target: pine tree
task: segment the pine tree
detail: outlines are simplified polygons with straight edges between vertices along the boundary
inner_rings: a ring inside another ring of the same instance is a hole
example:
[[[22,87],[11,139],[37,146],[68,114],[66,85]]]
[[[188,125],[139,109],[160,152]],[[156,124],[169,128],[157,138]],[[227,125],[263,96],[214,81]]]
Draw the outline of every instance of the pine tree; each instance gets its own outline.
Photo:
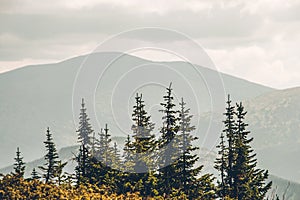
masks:
[[[212,185],[212,180],[210,179],[199,178],[199,174],[204,165],[199,166],[195,166],[196,162],[199,160],[199,156],[194,152],[200,148],[193,146],[193,142],[199,138],[192,135],[192,132],[196,129],[191,124],[192,115],[189,114],[190,110],[185,108],[186,104],[182,98],[180,103],[180,107],[181,107],[179,116],[180,120],[179,122],[180,126],[180,138],[179,147],[181,155],[176,163],[177,172],[176,175],[178,180],[180,180],[180,186],[183,192],[187,197],[189,199],[194,199],[198,197],[200,193],[203,188],[199,187],[199,185]],[[202,198],[203,200],[205,196],[203,194]],[[203,183],[199,183],[200,181],[204,181]],[[210,188],[211,191],[214,188]]]
[[[176,135],[179,129],[178,122],[179,118],[177,117],[178,111],[174,109],[175,105],[173,102],[174,98],[172,95],[171,83],[168,89],[167,87],[167,94],[163,96],[164,102],[160,105],[164,108],[159,112],[162,112],[164,116],[162,118],[163,122],[163,126],[161,130],[162,135],[159,141],[159,156],[158,160],[159,168],[159,184],[158,188],[159,188],[161,194],[168,196],[172,193],[172,188],[179,188],[178,181],[175,177],[176,171],[176,167],[174,163],[177,158],[179,154],[178,149],[178,139]]]
[[[153,178],[152,176],[152,181],[149,181],[151,171],[155,167],[154,158],[154,151],[156,147],[155,135],[151,133],[154,128],[154,123],[152,123],[150,117],[147,113],[145,109],[145,105],[141,95],[137,94],[135,99],[137,103],[133,107],[132,119],[134,123],[132,126],[133,136],[133,140],[131,144],[131,151],[133,155],[134,163],[133,170],[134,168],[134,173],[132,176],[134,183],[135,191],[139,191],[142,196],[149,196],[154,189]]]
[[[105,145],[105,133],[104,135],[103,130],[102,127],[100,133],[98,133],[99,138],[97,139],[95,139],[95,152],[94,157],[101,162],[104,163],[104,159]]]
[[[227,104],[226,111],[224,114],[226,118],[224,122],[225,129],[223,131],[226,135],[228,143],[227,152],[228,159],[228,163],[226,169],[227,177],[226,175],[225,181],[229,188],[232,189],[233,187],[233,163],[235,159],[234,149],[235,131],[236,131],[234,115],[235,113],[234,109],[235,107],[231,105],[230,95],[228,95],[228,99],[226,103]]]
[[[215,169],[219,171],[221,180],[219,181],[217,181],[219,186],[217,189],[218,196],[221,197],[225,197],[228,192],[227,190],[228,186],[225,181],[226,176],[227,162],[227,149],[224,138],[224,133],[222,132],[220,137],[220,141],[219,145],[215,146],[219,149],[218,152],[219,157],[216,158],[215,165]]]
[[[16,156],[17,157],[13,159],[15,160],[14,166],[15,174],[21,177],[23,177],[25,172],[25,163],[23,161],[23,157],[21,157],[21,153],[19,149],[19,147],[17,147]]]
[[[134,171],[137,173],[144,173],[149,171],[150,164],[153,164],[153,156],[152,152],[155,148],[156,143],[154,134],[151,134],[154,128],[154,124],[150,120],[150,116],[148,116],[146,111],[145,110],[145,105],[141,94],[139,97],[138,93],[135,99],[136,99],[136,103],[133,107],[132,121],[133,119],[134,123],[132,126],[133,135],[132,150],[134,154],[135,158],[135,162]]]
[[[187,199],[194,199],[198,198],[203,199],[211,199],[214,195],[214,189],[213,178],[211,174],[207,174],[200,176],[201,169],[203,168],[203,165],[197,166],[196,164],[200,157],[194,152],[200,148],[193,145],[198,138],[192,135],[196,127],[191,125],[192,115],[190,115],[190,109],[186,109],[186,104],[182,98],[180,103],[179,120],[179,126],[180,124],[179,133],[179,142],[180,156],[176,163],[177,172],[176,175],[177,178],[180,182],[180,190],[185,194]]]
[[[123,169],[122,180],[122,186],[119,190],[123,193],[129,192],[133,192],[134,188],[134,183],[132,173],[133,175],[134,169],[134,159],[132,147],[132,142],[130,136],[131,135],[128,135],[125,142],[123,150]]]
[[[79,127],[77,131],[78,133],[78,139],[79,143],[83,144],[89,151],[91,147],[92,149],[92,142],[93,142],[91,138],[92,138],[93,132],[94,132],[90,123],[89,122],[90,119],[89,118],[86,112],[86,110],[84,100],[83,98],[82,100],[80,112],[79,121]]]
[[[118,170],[120,171],[121,169],[121,161],[120,150],[119,150],[116,142],[114,142],[113,153],[113,157],[112,161],[113,159],[112,167],[113,169]]]
[[[44,158],[45,158],[46,162],[44,165],[45,166],[39,166],[40,169],[44,172],[43,177],[44,179],[45,177],[45,183],[47,183],[52,182],[55,177],[59,161],[58,158],[59,158],[57,152],[55,145],[53,141],[52,135],[50,132],[49,126],[47,129],[46,137],[46,141],[44,141],[44,142],[46,149],[47,152]]]
[[[104,150],[103,155],[103,164],[107,166],[108,166],[112,167],[111,166],[113,162],[113,147],[111,145],[111,134],[110,136],[108,126],[109,125],[105,124],[104,133],[103,150]]]
[[[77,165],[75,168],[76,177],[77,183],[78,186],[83,183],[85,183],[84,184],[88,182],[88,172],[90,157],[89,153],[87,149],[84,144],[82,144],[79,149],[79,152],[75,159],[76,159],[77,163]]]
[[[31,174],[31,179],[34,180],[39,180],[41,178],[36,171],[34,167]]]
[[[240,104],[236,104],[237,109],[236,116],[237,120],[235,126],[236,126],[235,149],[236,159],[233,166],[233,192],[232,196],[238,200],[247,199],[264,199],[268,190],[271,188],[272,182],[266,183],[268,176],[268,171],[262,170],[256,168],[257,163],[257,159],[255,159],[256,154],[254,154],[250,144],[253,140],[253,138],[247,138],[251,131],[247,131],[246,128],[249,125],[244,122],[245,116],[247,113],[244,108],[241,102]]]
[[[270,189],[272,182],[266,183],[268,176],[268,171],[263,170],[256,168],[257,162],[255,158],[256,154],[254,154],[250,144],[253,140],[253,138],[247,138],[250,132],[246,130],[248,125],[244,121],[246,113],[242,104],[236,104],[236,111],[234,106],[231,106],[230,98],[228,98],[226,112],[225,114],[226,118],[225,122],[224,120],[225,128],[221,135],[221,143],[217,146],[220,150],[218,152],[219,156],[216,161],[215,167],[219,172],[222,180],[218,182],[218,196],[221,198],[229,198],[241,200],[264,199],[268,190]],[[227,144],[225,144],[225,136],[227,140]]]
[[[127,135],[127,137],[124,145],[123,152],[123,167],[124,167],[123,171],[133,173],[134,171],[134,160],[132,148],[132,142],[130,136],[131,135]]]
[[[57,184],[60,185],[64,182],[67,177],[66,176],[63,172],[63,168],[67,165],[67,162],[63,162],[60,160],[59,159],[58,163],[55,173],[55,177],[57,177]]]

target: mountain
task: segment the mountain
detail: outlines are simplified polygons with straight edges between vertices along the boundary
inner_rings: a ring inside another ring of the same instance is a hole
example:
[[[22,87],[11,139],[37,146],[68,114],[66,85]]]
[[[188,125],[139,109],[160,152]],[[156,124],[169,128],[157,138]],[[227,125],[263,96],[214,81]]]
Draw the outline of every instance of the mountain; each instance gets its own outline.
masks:
[[[119,53],[95,53],[89,55],[81,56],[57,63],[29,66],[8,72],[0,74],[0,150],[1,154],[0,161],[0,168],[12,164],[16,149],[18,145],[26,161],[42,157],[44,153],[44,144],[46,128],[49,126],[56,144],[60,148],[76,144],[77,137],[76,133],[81,97],[85,98],[88,113],[96,133],[108,122],[113,136],[123,136],[129,134],[131,123],[131,109],[134,102],[134,96],[136,92],[143,92],[145,102],[149,111],[157,125],[156,132],[161,125],[160,120],[159,105],[165,92],[165,88],[172,82],[177,101],[184,96],[195,116],[196,122],[203,113],[210,111],[223,110],[226,93],[231,93],[235,101],[251,99],[263,94],[274,91],[274,89],[231,76],[203,67],[183,62],[154,62]],[[217,138],[208,137],[207,147],[212,148]],[[210,128],[209,124],[205,124],[206,129]]]

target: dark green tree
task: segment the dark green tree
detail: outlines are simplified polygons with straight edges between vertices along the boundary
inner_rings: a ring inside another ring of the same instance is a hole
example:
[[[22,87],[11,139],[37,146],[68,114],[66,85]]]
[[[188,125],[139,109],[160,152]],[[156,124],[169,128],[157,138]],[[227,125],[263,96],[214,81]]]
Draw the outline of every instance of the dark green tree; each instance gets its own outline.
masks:
[[[191,123],[192,115],[190,115],[190,109],[186,109],[186,104],[182,97],[180,104],[179,122],[180,128],[179,130],[180,134],[179,147],[181,156],[179,158],[176,163],[177,172],[176,173],[177,179],[180,180],[180,187],[182,192],[186,195],[188,199],[195,199],[201,196],[201,199],[209,199],[213,194],[214,189],[212,181],[211,175],[205,175],[202,177],[200,177],[200,172],[204,165],[196,166],[197,161],[199,160],[199,156],[194,152],[200,148],[193,145],[193,144],[198,138],[192,135],[192,133],[195,129],[195,126],[192,126]],[[206,192],[204,193],[204,189]]]
[[[132,146],[132,142],[130,136],[131,135],[128,135],[125,142],[123,150],[123,164],[122,168],[123,172],[122,177],[122,185],[123,185],[120,189],[122,193],[131,192],[134,190],[134,180],[132,175],[134,172],[134,158]]]
[[[167,95],[163,96],[164,102],[160,105],[164,108],[159,111],[163,113],[162,121],[163,119],[163,126],[161,129],[162,134],[159,140],[159,155],[158,159],[159,173],[158,187],[161,194],[167,197],[172,193],[172,188],[179,189],[178,181],[175,176],[176,172],[176,168],[175,161],[180,154],[178,147],[178,138],[176,135],[179,129],[178,120],[179,120],[178,116],[178,112],[175,108],[174,99],[172,92],[171,83],[167,90]]]
[[[47,152],[44,158],[46,161],[47,162],[43,165],[45,166],[39,166],[40,169],[44,172],[43,177],[45,179],[45,183],[49,183],[53,181],[56,177],[56,171],[58,166],[59,160],[58,160],[59,158],[55,145],[53,141],[52,135],[50,132],[50,130],[48,126],[46,133],[46,141],[44,141],[44,142],[46,149]]]
[[[218,170],[220,176],[220,180],[216,181],[218,182],[217,193],[219,197],[225,197],[229,192],[227,191],[228,187],[227,182],[226,184],[225,179],[227,176],[226,171],[227,173],[227,159],[228,161],[227,152],[227,147],[225,143],[224,134],[222,131],[220,138],[220,143],[216,146],[218,150],[218,157],[216,158],[215,165],[215,169]]]
[[[111,144],[111,136],[109,132],[108,126],[109,125],[105,124],[104,133],[103,150],[104,151],[103,154],[103,164],[107,166],[109,166],[111,167],[113,163],[113,148]]]
[[[151,133],[154,128],[154,123],[152,123],[150,117],[145,110],[145,105],[141,94],[140,97],[137,93],[136,99],[136,103],[133,107],[132,119],[134,123],[132,127],[133,134],[132,149],[134,156],[135,161],[134,170],[137,173],[144,173],[149,171],[150,164],[153,164],[153,155],[152,153],[156,146],[155,135]]]
[[[76,159],[77,163],[77,165],[75,168],[75,174],[78,187],[81,184],[85,184],[89,182],[88,172],[90,165],[89,167],[90,161],[90,155],[87,148],[86,148],[84,144],[83,144],[79,147],[79,151],[78,154],[75,159]]]
[[[247,129],[248,123],[247,125],[244,121],[246,113],[242,104],[236,104],[236,108],[230,104],[232,103],[228,96],[227,106],[225,115],[227,119],[224,121],[225,129],[221,135],[221,143],[216,147],[220,148],[218,152],[219,156],[215,163],[215,167],[219,172],[221,177],[221,181],[218,181],[218,196],[221,198],[229,198],[241,200],[260,199],[264,199],[268,190],[269,190],[272,184],[271,182],[266,183],[268,176],[268,171],[262,170],[257,168],[257,163],[256,156],[250,144],[254,139],[247,136],[251,133]],[[225,144],[225,136],[227,140]]]
[[[36,170],[34,167],[31,174],[31,179],[34,180],[39,180],[41,178],[36,171]]]
[[[225,128],[223,131],[227,138],[228,144],[227,151],[228,161],[226,169],[226,172],[227,176],[225,177],[225,181],[228,186],[229,190],[233,188],[233,165],[235,158],[234,146],[235,136],[235,131],[236,131],[234,115],[235,115],[235,111],[234,109],[235,107],[231,105],[231,101],[230,96],[229,94],[228,97],[226,104],[227,104],[226,111],[224,114],[225,116],[225,121],[223,121]]]
[[[245,116],[247,113],[244,109],[242,103],[238,103],[240,104],[236,104],[237,109],[236,114],[236,124],[235,122],[236,130],[236,135],[234,143],[235,149],[235,161],[233,165],[233,182],[232,197],[239,200],[246,199],[264,199],[269,189],[271,188],[272,182],[266,183],[268,176],[268,171],[263,170],[256,168],[257,162],[256,155],[253,151],[250,144],[253,140],[253,138],[249,138],[250,131],[246,130],[248,124],[244,122]]]
[[[16,156],[14,159],[15,160],[14,167],[15,174],[21,177],[23,177],[25,172],[25,162],[23,162],[23,157],[21,157],[21,153],[19,149],[19,147],[17,147]]]
[[[65,181],[67,178],[66,174],[63,173],[63,169],[67,164],[67,162],[63,162],[60,160],[59,159],[55,173],[55,177],[57,177],[57,184],[60,185],[65,182]]]
[[[149,181],[151,171],[155,167],[154,158],[154,151],[156,147],[156,143],[155,136],[152,132],[154,128],[154,123],[151,122],[151,117],[147,113],[145,109],[145,105],[141,95],[137,94],[135,98],[136,102],[133,108],[132,118],[133,122],[132,128],[133,134],[133,140],[131,144],[131,151],[133,155],[134,163],[133,170],[134,168],[134,173],[132,176],[134,183],[134,187],[136,191],[140,192],[143,197],[151,195],[155,187],[153,177],[152,175],[152,181]]]
[[[89,118],[86,111],[87,110],[85,107],[84,99],[82,99],[81,107],[80,111],[79,122],[79,127],[77,131],[78,133],[78,139],[79,143],[83,144],[86,147],[89,151],[92,147],[93,143],[92,139],[93,133],[94,132],[90,123],[89,122],[90,119]]]

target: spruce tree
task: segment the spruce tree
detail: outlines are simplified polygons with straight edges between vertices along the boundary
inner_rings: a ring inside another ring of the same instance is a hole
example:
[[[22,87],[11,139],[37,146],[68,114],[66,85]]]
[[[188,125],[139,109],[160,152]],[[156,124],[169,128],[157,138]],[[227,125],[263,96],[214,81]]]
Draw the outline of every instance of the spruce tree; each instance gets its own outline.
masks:
[[[44,172],[43,177],[44,179],[45,177],[45,183],[47,183],[52,182],[55,177],[56,179],[56,172],[58,165],[59,161],[58,158],[59,158],[55,145],[53,141],[52,135],[50,132],[50,130],[48,126],[46,133],[46,141],[44,141],[44,142],[46,149],[47,152],[44,158],[46,161],[47,162],[43,165],[45,166],[39,166],[40,169]]]
[[[100,162],[105,163],[103,162],[104,160],[105,144],[105,135],[102,128],[101,129],[100,133],[98,133],[98,139],[95,139],[95,155],[94,153],[95,158],[97,158]]]
[[[103,164],[107,166],[111,166],[113,162],[113,148],[111,144],[111,136],[109,132],[108,126],[106,123],[105,126],[104,131],[103,152],[104,150],[103,155]]]
[[[271,188],[272,182],[266,183],[268,176],[268,171],[263,170],[256,168],[257,162],[256,155],[253,151],[250,144],[253,140],[253,138],[248,138],[250,131],[246,130],[248,124],[244,122],[245,116],[247,113],[244,109],[242,103],[238,103],[240,104],[236,104],[237,109],[236,114],[236,135],[234,143],[235,143],[235,161],[233,165],[233,192],[232,197],[239,200],[246,199],[265,199],[267,191]]]
[[[218,183],[217,193],[219,197],[225,197],[228,192],[227,190],[228,186],[226,182],[225,183],[225,179],[227,176],[226,172],[227,166],[227,147],[225,143],[224,134],[222,131],[220,138],[220,143],[216,146],[218,150],[218,156],[216,159],[214,168],[219,171],[220,179],[222,179],[217,181]]]
[[[82,144],[79,149],[79,152],[75,159],[76,159],[77,163],[77,165],[75,168],[75,173],[78,187],[81,184],[86,184],[88,181],[88,171],[90,159],[90,156],[88,150],[85,146],[86,145]]]
[[[192,115],[189,115],[190,109],[186,109],[186,104],[182,98],[180,103],[180,107],[181,107],[179,116],[180,120],[179,122],[180,126],[179,133],[180,131],[180,136],[179,147],[181,155],[176,163],[176,167],[178,171],[176,173],[177,179],[180,180],[180,187],[183,192],[187,197],[189,199],[193,199],[197,198],[201,195],[201,199],[205,199],[207,197],[203,194],[200,193],[205,189],[210,193],[214,188],[206,188],[208,185],[212,187],[212,180],[208,174],[204,176],[208,178],[200,177],[199,178],[199,174],[204,165],[196,166],[196,162],[199,160],[199,156],[194,152],[200,148],[193,145],[194,141],[199,139],[191,134],[195,130],[195,126],[192,126],[191,123]]]
[[[235,111],[234,109],[235,107],[231,105],[232,102],[230,98],[230,95],[228,95],[228,98],[226,104],[227,104],[226,111],[224,114],[225,116],[225,121],[223,121],[225,128],[223,131],[227,138],[228,144],[227,150],[228,162],[226,169],[227,177],[226,175],[225,181],[229,188],[232,189],[233,187],[233,166],[235,158],[234,148],[235,134],[236,129],[235,125],[235,121],[234,117]]]
[[[119,170],[120,172],[121,168],[121,159],[120,150],[119,150],[116,142],[114,142],[113,151],[113,157],[112,168],[116,170]]]
[[[132,173],[133,175],[134,169],[134,159],[132,147],[132,142],[130,136],[131,135],[128,135],[125,142],[123,150],[123,166],[122,171],[123,169],[122,180],[122,186],[120,190],[124,193],[128,192],[132,192],[134,188],[134,183]]]
[[[86,111],[84,99],[82,99],[81,107],[80,111],[79,122],[79,127],[77,131],[78,133],[78,139],[79,143],[83,144],[89,151],[91,147],[92,149],[93,140],[92,142],[93,130],[91,125],[89,122],[90,119],[89,118]]]
[[[15,161],[14,166],[15,174],[21,177],[23,177],[25,172],[25,163],[23,161],[23,157],[21,157],[21,153],[19,149],[19,147],[17,147],[16,156],[14,159]]]
[[[134,160],[132,146],[132,142],[130,136],[131,135],[127,135],[127,138],[126,138],[123,150],[123,171],[133,173],[134,171]]]
[[[179,188],[178,181],[175,177],[176,171],[175,161],[178,157],[179,153],[178,148],[178,139],[176,135],[179,129],[178,121],[179,119],[177,115],[179,111],[175,110],[174,98],[172,94],[172,90],[171,85],[167,88],[167,95],[163,96],[164,102],[160,105],[164,108],[159,111],[163,113],[162,121],[163,119],[163,126],[161,129],[162,136],[159,140],[159,155],[158,159],[159,171],[159,179],[158,183],[159,183],[158,187],[160,191],[160,193],[169,197],[175,187],[175,189]]]
[[[270,182],[266,183],[268,176],[268,171],[262,170],[256,167],[257,163],[256,156],[250,144],[253,140],[253,138],[249,138],[250,131],[247,131],[247,125],[244,121],[246,113],[242,104],[236,104],[236,109],[231,104],[230,98],[228,98],[226,111],[225,115],[227,119],[224,121],[225,129],[221,134],[221,143],[216,147],[220,148],[218,152],[219,156],[215,163],[215,167],[219,172],[222,180],[218,182],[218,196],[221,198],[231,198],[240,200],[264,199],[268,190],[270,189],[272,183]],[[227,140],[225,144],[225,136]]]
[[[153,131],[154,127],[154,123],[151,122],[150,117],[145,110],[145,105],[141,94],[140,97],[137,93],[135,100],[136,98],[136,103],[133,107],[133,110],[132,119],[134,123],[132,126],[133,135],[132,150],[134,154],[135,159],[135,163],[134,170],[137,173],[144,173],[149,171],[150,164],[153,164],[152,153],[155,147],[156,143],[155,139],[155,135],[151,133]]]
[[[34,180],[39,180],[41,178],[36,171],[36,170],[34,167],[31,174],[31,179]]]
[[[152,181],[149,181],[151,171],[155,167],[154,158],[154,151],[156,146],[155,135],[151,133],[154,128],[154,123],[152,123],[150,117],[147,113],[145,109],[145,105],[141,95],[137,94],[135,98],[136,103],[133,107],[132,119],[134,123],[132,126],[133,136],[133,140],[131,144],[131,152],[133,153],[134,163],[133,170],[134,168],[134,174],[132,174],[134,181],[135,190],[140,192],[141,196],[149,196],[154,189],[153,178],[152,176]]]
[[[60,185],[63,183],[64,183],[65,179],[67,178],[65,174],[63,173],[63,169],[67,164],[67,162],[63,162],[60,160],[59,159],[58,163],[55,173],[55,177],[57,177],[57,184]]]

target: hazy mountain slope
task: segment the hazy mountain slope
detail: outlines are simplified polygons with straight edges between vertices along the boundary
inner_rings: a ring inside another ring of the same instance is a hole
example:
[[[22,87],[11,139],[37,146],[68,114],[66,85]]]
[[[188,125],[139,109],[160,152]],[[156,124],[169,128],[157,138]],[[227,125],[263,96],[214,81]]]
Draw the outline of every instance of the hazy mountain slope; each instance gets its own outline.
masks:
[[[250,128],[253,132],[253,136],[257,138],[255,142],[255,146],[261,159],[261,164],[265,167],[271,169],[272,173],[280,176],[300,183],[300,162],[299,158],[300,152],[300,88],[294,88],[285,90],[272,92],[268,94],[260,96],[244,104],[249,112],[248,121],[249,119]]]
[[[271,173],[289,180],[300,182],[300,162],[299,158],[300,152],[300,88],[293,88],[291,89],[276,91],[268,93],[244,102],[245,108],[248,112],[245,122],[249,123],[249,130],[251,130],[251,135],[254,137],[253,146],[257,153],[260,165],[264,168],[269,169]],[[215,138],[220,132],[223,129],[222,124],[223,117],[220,111],[210,120],[211,114],[207,113],[203,115],[200,120],[200,127],[205,127],[205,124],[211,123],[213,128],[206,133],[210,138]],[[205,130],[200,130],[200,140],[206,135],[201,135],[201,133],[205,133]]]
[[[197,66],[197,72],[186,63],[180,62],[163,62],[157,63],[126,55],[111,64],[110,61],[119,53],[97,53],[88,57],[84,56],[74,58],[63,62],[43,65],[29,66],[5,73],[0,74],[0,150],[1,154],[0,161],[0,166],[4,167],[13,162],[15,151],[18,145],[26,160],[32,160],[43,155],[46,126],[50,126],[55,142],[59,148],[76,144],[76,130],[77,124],[73,123],[73,114],[77,120],[81,97],[86,97],[88,109],[95,130],[99,131],[93,110],[94,106],[90,100],[95,96],[95,112],[101,125],[109,123],[113,135],[125,135],[130,128],[130,113],[131,106],[128,99],[133,100],[135,93],[134,86],[147,78],[155,82],[162,80],[165,86],[172,81],[178,98],[184,96],[195,114],[198,115],[203,112],[222,107],[224,95],[218,94],[210,97],[211,93],[207,88],[204,81],[199,77],[199,73],[211,82],[210,86],[213,87],[214,79],[220,75],[216,71]],[[230,92],[236,99],[245,100],[273,90],[273,89],[230,76],[222,74],[226,91]],[[145,94],[146,105],[153,105],[150,112],[158,122],[161,116],[156,114],[164,92],[164,88],[153,83],[154,87],[145,87],[141,89]],[[83,85],[91,79],[100,77],[100,73],[108,66],[98,85]],[[83,90],[73,98],[76,108],[72,111],[72,93],[74,88]],[[82,79],[78,78],[76,84],[74,84],[77,72],[86,58],[83,68],[79,75],[86,75]],[[182,75],[189,81],[183,86],[183,82],[179,80]],[[192,101],[193,92],[198,97],[198,101]],[[113,93],[115,95],[112,102],[110,97]],[[216,102],[212,107],[210,104],[212,100]],[[89,90],[95,93],[84,93]],[[193,91],[187,87],[192,86]],[[130,80],[123,83],[126,79]],[[95,91],[93,87],[97,87]]]

